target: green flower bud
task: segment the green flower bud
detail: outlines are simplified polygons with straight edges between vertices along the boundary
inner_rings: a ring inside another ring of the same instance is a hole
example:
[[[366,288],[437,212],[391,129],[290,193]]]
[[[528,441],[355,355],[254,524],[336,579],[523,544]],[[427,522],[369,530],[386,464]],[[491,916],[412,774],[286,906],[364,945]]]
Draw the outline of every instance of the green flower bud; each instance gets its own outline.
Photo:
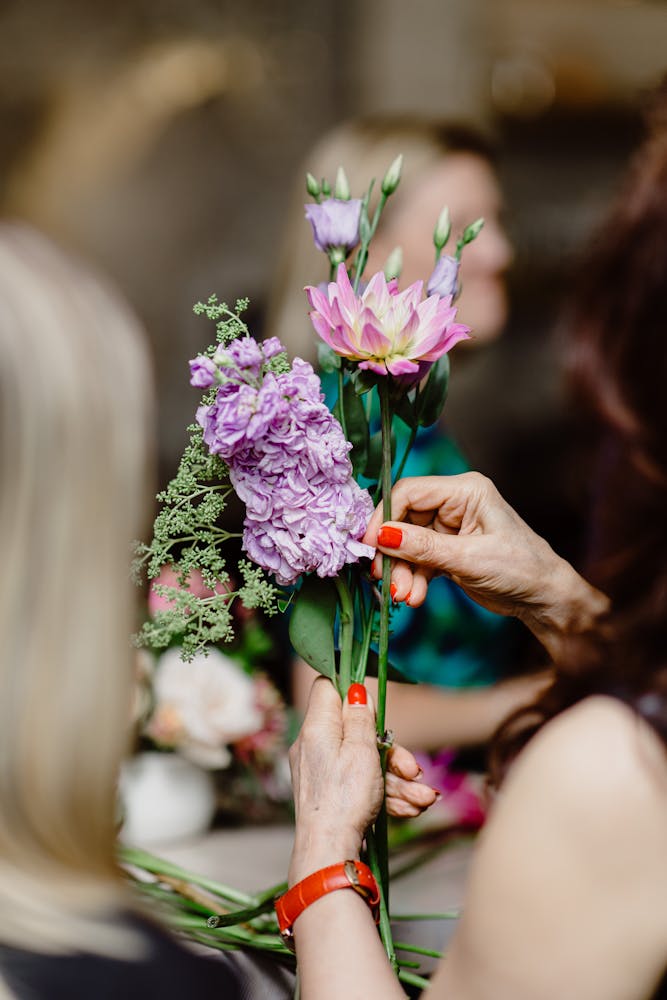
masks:
[[[433,235],[433,242],[437,251],[442,251],[448,240],[451,232],[451,223],[449,210],[446,205],[442,210],[438,218]]]
[[[462,244],[465,245],[473,241],[478,235],[484,224],[484,218],[479,218],[465,228],[462,235]]]
[[[333,267],[336,267],[346,259],[346,253],[344,248],[340,247],[333,247],[328,252],[329,259]]]
[[[306,185],[307,193],[312,197],[316,199],[320,197],[320,186],[316,178],[309,172],[306,173]]]
[[[337,172],[334,191],[335,198],[346,201],[350,199],[350,189],[348,179],[342,166],[340,166]]]
[[[321,185],[321,193],[325,198],[329,198],[331,194],[331,188],[329,182],[323,177]]]
[[[385,196],[389,196],[395,191],[399,184],[401,177],[403,159],[403,155],[399,154],[392,163],[386,173],[382,182],[381,190]]]
[[[384,274],[387,281],[400,277],[403,265],[403,254],[401,246],[397,246],[391,252],[384,266]]]

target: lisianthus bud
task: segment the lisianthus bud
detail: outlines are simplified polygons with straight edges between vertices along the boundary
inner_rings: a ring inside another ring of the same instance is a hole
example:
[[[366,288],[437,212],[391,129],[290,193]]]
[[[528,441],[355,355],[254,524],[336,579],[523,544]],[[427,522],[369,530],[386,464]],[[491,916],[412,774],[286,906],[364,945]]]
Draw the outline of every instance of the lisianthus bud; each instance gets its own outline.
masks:
[[[397,246],[392,251],[387,259],[383,270],[387,281],[400,277],[403,265],[403,254],[401,246]]]
[[[462,235],[462,243],[465,245],[473,241],[478,235],[484,224],[484,218],[479,218],[465,228]]]
[[[382,182],[381,190],[385,196],[389,196],[395,191],[399,184],[401,177],[403,158],[401,153],[392,163],[386,173]]]
[[[328,181],[323,177],[321,185],[321,193],[325,198],[329,198],[331,195],[331,187]]]
[[[346,201],[350,199],[351,194],[348,179],[342,166],[340,166],[337,172],[334,191],[335,198]]]
[[[451,223],[449,210],[446,205],[442,210],[438,218],[433,235],[433,242],[437,251],[441,252],[448,240],[451,232]]]
[[[315,245],[320,250],[327,253],[332,250],[342,251],[344,258],[359,241],[359,224],[362,204],[360,199],[341,200],[337,199],[327,199],[319,203],[310,203],[305,206],[305,214],[312,227]]]
[[[456,296],[458,281],[459,261],[455,258],[449,255],[443,255],[438,261],[434,270],[429,279],[427,286],[427,295],[432,295],[436,294],[440,297],[451,296]]]
[[[306,188],[309,195],[315,199],[319,198],[321,191],[320,186],[316,178],[309,172],[306,173]]]

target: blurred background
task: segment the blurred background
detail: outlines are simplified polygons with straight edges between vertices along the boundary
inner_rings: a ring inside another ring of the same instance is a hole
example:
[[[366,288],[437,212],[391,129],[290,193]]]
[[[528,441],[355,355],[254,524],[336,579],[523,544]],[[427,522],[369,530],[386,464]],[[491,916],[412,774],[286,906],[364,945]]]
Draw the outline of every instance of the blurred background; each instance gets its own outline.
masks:
[[[391,112],[448,117],[486,127],[501,141],[501,173],[515,255],[511,278],[512,313],[505,337],[482,351],[452,381],[450,416],[471,463],[492,476],[526,516],[563,548],[577,537],[578,501],[568,448],[575,439],[559,377],[558,307],[576,269],[577,254],[607,202],[640,130],[638,108],[642,93],[662,76],[667,50],[667,5],[659,0],[359,0],[187,0],[115,0],[115,4],[91,4],[82,0],[2,0],[0,7],[0,196],[3,214],[27,218],[103,266],[114,277],[146,323],[154,353],[160,401],[159,443],[161,480],[174,472],[198,395],[188,387],[187,361],[212,339],[207,323],[192,316],[192,303],[213,293],[232,302],[246,295],[259,334],[294,174],[311,144],[334,123],[358,113]]]

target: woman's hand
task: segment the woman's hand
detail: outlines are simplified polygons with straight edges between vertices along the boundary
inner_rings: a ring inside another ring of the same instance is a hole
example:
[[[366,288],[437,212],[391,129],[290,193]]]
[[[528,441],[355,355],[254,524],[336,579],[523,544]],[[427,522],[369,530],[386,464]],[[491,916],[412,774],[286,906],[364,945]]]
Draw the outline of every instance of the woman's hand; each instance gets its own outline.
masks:
[[[383,785],[372,706],[366,700],[364,687],[354,684],[353,704],[347,698],[343,704],[330,680],[320,677],[313,684],[307,711],[299,737],[291,749],[290,756],[296,813],[296,836],[289,876],[291,884],[321,867],[350,858],[358,858],[365,830],[375,819],[382,803]],[[388,756],[387,803],[394,815],[417,815],[435,801],[436,793],[426,785],[419,784],[420,770],[415,758],[403,747],[393,747]]]
[[[565,634],[586,631],[607,608],[607,598],[591,587],[533,531],[504,500],[490,481],[475,472],[456,476],[402,479],[392,490],[392,522],[383,523],[381,507],[374,512],[363,541],[378,548],[373,567],[374,576],[380,577],[383,551],[396,558],[391,572],[394,598],[418,607],[425,599],[429,580],[436,574],[447,575],[481,605],[496,613],[519,616],[555,656]]]

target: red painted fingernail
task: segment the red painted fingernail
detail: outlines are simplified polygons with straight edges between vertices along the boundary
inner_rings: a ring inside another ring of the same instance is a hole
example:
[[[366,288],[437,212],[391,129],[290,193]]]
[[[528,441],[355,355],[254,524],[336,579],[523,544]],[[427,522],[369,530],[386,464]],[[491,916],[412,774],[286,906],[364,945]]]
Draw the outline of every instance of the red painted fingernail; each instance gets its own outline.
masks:
[[[393,583],[391,583],[390,588],[390,595],[393,602],[397,601],[396,600],[397,586]]]
[[[373,561],[371,564],[370,570],[370,574],[373,579],[377,579],[379,578],[377,574],[376,573],[375,564]]]
[[[367,693],[363,684],[355,683],[349,687],[347,697],[349,705],[367,705]]]
[[[397,548],[401,546],[403,534],[401,529],[391,526],[384,525],[380,529],[378,535],[378,545],[388,548]]]
[[[411,597],[411,591],[409,591],[405,598],[405,604],[408,605]]]

